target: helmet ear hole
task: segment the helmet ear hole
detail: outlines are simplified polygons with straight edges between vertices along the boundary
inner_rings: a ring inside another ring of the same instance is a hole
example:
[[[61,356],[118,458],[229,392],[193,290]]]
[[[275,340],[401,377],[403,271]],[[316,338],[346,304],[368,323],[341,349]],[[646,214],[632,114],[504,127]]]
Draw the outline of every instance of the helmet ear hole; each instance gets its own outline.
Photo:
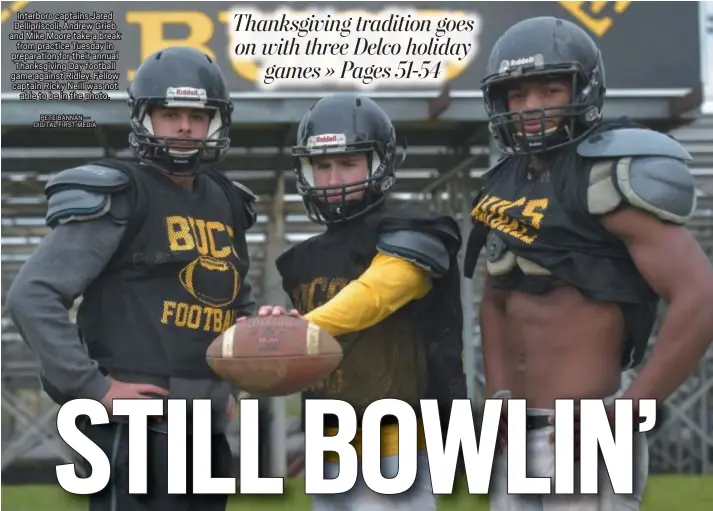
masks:
[[[128,91],[131,128],[129,142],[133,152],[140,161],[176,175],[192,175],[199,171],[201,165],[217,163],[224,158],[230,146],[229,137],[233,107],[226,80],[219,66],[207,55],[191,47],[173,47],[160,50],[145,59],[137,71]],[[203,139],[155,136],[150,114],[158,106],[166,108],[198,108],[212,112],[207,136]]]

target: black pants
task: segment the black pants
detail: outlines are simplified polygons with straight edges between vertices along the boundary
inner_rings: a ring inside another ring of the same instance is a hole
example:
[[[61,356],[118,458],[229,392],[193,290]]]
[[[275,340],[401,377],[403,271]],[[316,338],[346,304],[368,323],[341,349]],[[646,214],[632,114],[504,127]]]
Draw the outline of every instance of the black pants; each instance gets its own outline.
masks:
[[[147,441],[147,493],[142,495],[129,495],[129,447],[128,424],[111,423],[106,425],[86,426],[83,430],[86,436],[102,449],[110,460],[111,474],[109,484],[101,492],[91,495],[89,499],[89,511],[225,511],[229,495],[192,495],[193,443],[191,435],[186,438],[187,449],[186,486],[187,493],[183,495],[168,495],[168,439],[167,434],[149,429]],[[224,435],[213,435],[212,440],[212,458],[211,477],[231,477],[232,456],[229,444]]]

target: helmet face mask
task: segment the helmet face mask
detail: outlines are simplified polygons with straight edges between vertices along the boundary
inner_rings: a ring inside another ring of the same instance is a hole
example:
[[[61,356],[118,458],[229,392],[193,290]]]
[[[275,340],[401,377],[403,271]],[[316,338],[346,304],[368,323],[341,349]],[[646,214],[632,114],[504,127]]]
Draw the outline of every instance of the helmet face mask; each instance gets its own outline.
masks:
[[[218,162],[223,159],[230,146],[229,133],[233,107],[224,77],[216,64],[204,54],[192,48],[170,48],[156,53],[147,59],[138,70],[129,90],[129,104],[131,124],[130,144],[136,156],[143,162],[158,167],[171,175],[194,175],[201,164]],[[156,133],[151,114],[157,109],[197,109],[208,114],[211,120],[205,138],[189,138],[163,135]]]
[[[334,94],[319,101],[305,115],[298,129],[297,144],[291,151],[295,157],[295,172],[297,176],[297,189],[303,200],[307,216],[314,222],[325,225],[337,224],[360,217],[382,204],[395,181],[395,165],[396,141],[395,130],[389,118],[378,105],[368,98],[353,94]],[[322,165],[326,167],[328,172],[342,172],[352,178],[336,184],[321,184],[316,177],[317,173],[324,172]]]
[[[486,111],[489,117],[489,129],[500,150],[507,154],[535,154],[548,152],[581,140],[600,120],[605,92],[604,69],[599,51],[589,36],[574,24],[553,18],[544,17],[526,20],[509,29],[496,43],[491,54],[488,66],[488,74],[481,83]],[[516,110],[509,107],[508,91],[521,80],[537,80],[566,83],[571,91],[569,101],[565,104],[544,104],[540,107]],[[538,129],[533,130],[531,125],[539,122]],[[530,129],[524,129],[526,120]]]

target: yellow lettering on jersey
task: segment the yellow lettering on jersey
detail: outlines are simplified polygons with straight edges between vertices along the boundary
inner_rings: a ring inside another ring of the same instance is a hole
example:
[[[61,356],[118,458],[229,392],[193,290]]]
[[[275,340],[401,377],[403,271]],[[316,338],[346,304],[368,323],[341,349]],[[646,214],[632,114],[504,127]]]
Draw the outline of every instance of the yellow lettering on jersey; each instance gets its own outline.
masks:
[[[523,210],[522,215],[530,219],[530,225],[536,229],[539,229],[544,216],[544,212],[548,205],[548,199],[544,198],[529,201]]]
[[[225,232],[226,230],[222,223],[214,221],[208,221],[206,224],[206,229],[208,233],[209,247],[211,255],[217,258],[225,258],[229,256],[231,251],[229,245],[218,248],[215,242],[215,233],[220,232]]]
[[[297,286],[290,294],[293,305],[301,314],[305,314],[324,304],[333,298],[350,282],[349,279],[340,277],[335,278],[321,277],[317,277],[308,283]],[[343,388],[343,374],[341,370],[337,369],[319,383],[309,389],[313,391],[320,391],[324,392],[328,395],[341,393]]]
[[[169,241],[169,247],[171,251],[180,251],[191,250],[195,248],[195,241],[191,235],[189,222],[184,217],[178,216],[170,216],[166,218],[167,226],[167,233]]]
[[[231,253],[237,256],[235,249],[231,243],[233,232],[232,228],[220,222],[173,215],[166,218],[169,249],[174,252],[196,250],[201,256],[209,256],[219,259],[227,258]],[[219,233],[226,233],[220,237]]]
[[[548,198],[529,199],[522,197],[514,201],[511,201],[490,195],[485,195],[475,206],[471,213],[474,220],[500,231],[527,244],[532,244],[537,238],[536,230],[540,229],[543,220],[548,206]],[[520,211],[521,220],[509,213],[510,209],[514,212]]]
[[[191,228],[192,238],[194,242],[193,247],[202,255],[208,255],[208,244],[207,235],[205,227],[205,221],[201,219],[196,220],[189,217],[188,220]]]
[[[317,277],[310,282],[299,286],[290,293],[294,307],[303,314],[307,313],[324,304],[338,294],[350,281],[345,278],[337,278]]]
[[[167,300],[163,302],[163,312],[161,320],[162,324],[195,330],[202,330],[208,332],[212,332],[219,334],[228,329],[236,320],[236,311],[232,310],[225,311],[217,308],[182,302],[176,302]]]
[[[168,247],[171,252],[188,252],[191,256],[195,255],[195,259],[187,264],[178,274],[178,280],[182,286],[197,302],[191,303],[174,300],[164,300],[161,313],[161,323],[165,325],[220,334],[236,321],[237,311],[221,308],[230,306],[238,296],[240,285],[240,274],[229,257],[240,258],[233,241],[234,231],[232,227],[219,221],[175,215],[165,217]],[[216,295],[210,280],[203,282],[199,272],[222,272],[221,278],[233,283],[233,290],[228,294]]]

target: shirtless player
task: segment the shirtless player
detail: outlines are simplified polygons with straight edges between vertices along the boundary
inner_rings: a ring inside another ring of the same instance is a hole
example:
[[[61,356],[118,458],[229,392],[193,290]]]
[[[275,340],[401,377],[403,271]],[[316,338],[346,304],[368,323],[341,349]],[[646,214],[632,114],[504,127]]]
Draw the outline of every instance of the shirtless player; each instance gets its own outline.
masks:
[[[603,398],[613,424],[613,398],[665,400],[693,371],[713,340],[713,269],[694,237],[684,226],[696,208],[694,181],[685,161],[691,159],[686,150],[670,137],[626,121],[605,122],[600,118],[605,94],[604,69],[599,50],[590,37],[575,24],[549,17],[528,19],[510,28],[493,46],[482,88],[492,134],[505,156],[488,174],[472,209],[474,227],[468,242],[465,271],[471,277],[480,248],[486,247],[487,273],[480,315],[487,395],[528,400],[528,476],[536,477],[554,476],[553,411],[556,399]],[[648,474],[648,448],[644,434],[635,434],[634,495],[613,495],[603,462],[599,478],[600,495],[548,496],[507,495],[506,454],[497,456],[491,488],[491,510],[638,510]],[[631,385],[622,393],[621,371],[640,365],[654,324],[659,298],[670,305],[652,354]]]

